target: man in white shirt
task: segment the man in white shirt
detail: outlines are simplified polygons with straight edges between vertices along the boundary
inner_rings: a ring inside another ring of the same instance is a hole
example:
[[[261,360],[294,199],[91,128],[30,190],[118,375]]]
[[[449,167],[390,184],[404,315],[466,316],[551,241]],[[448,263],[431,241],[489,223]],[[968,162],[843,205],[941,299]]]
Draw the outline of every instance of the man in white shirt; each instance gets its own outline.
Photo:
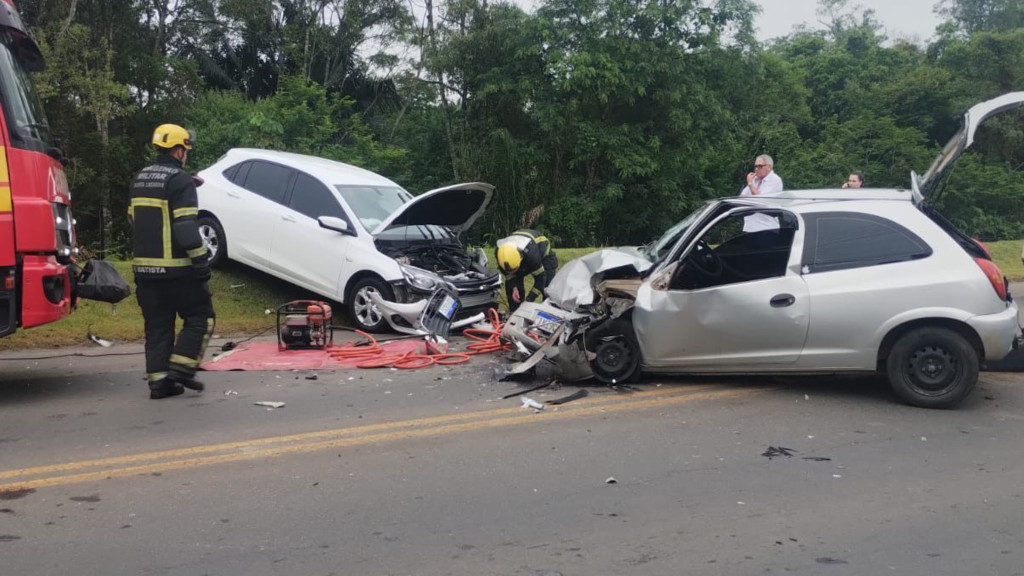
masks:
[[[782,193],[784,188],[783,181],[773,170],[773,159],[767,155],[760,155],[755,159],[754,171],[747,174],[747,186],[741,191],[740,196],[776,196]],[[743,232],[756,232],[764,230],[779,229],[777,218],[764,214],[753,214],[745,218]]]

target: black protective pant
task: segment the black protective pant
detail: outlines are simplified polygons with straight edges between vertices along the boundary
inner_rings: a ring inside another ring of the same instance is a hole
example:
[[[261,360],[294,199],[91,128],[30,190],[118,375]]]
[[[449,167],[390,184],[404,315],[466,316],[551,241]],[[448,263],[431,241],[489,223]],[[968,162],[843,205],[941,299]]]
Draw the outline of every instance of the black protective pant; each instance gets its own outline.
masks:
[[[194,377],[213,331],[215,316],[208,284],[192,278],[179,278],[163,280],[137,280],[136,296],[144,317],[145,337],[145,352],[147,379],[152,387],[170,376],[189,378]],[[176,317],[182,317],[183,325],[176,342],[174,333]]]

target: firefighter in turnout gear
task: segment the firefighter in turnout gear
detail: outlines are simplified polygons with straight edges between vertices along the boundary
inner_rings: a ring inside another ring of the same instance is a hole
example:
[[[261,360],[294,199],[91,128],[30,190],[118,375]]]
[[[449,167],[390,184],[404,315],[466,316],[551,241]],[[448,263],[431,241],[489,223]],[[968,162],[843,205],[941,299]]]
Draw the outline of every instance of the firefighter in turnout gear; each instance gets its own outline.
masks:
[[[214,312],[208,282],[210,278],[209,256],[199,232],[196,180],[183,169],[195,141],[190,132],[177,125],[165,124],[155,128],[152,141],[158,152],[155,162],[138,173],[131,184],[129,215],[133,225],[134,247],[133,269],[136,285],[136,296],[144,317],[146,371],[152,400],[183,394],[185,388],[200,391],[205,387],[194,378],[214,326]],[[175,322],[177,315],[183,319],[183,325],[175,343]]]
[[[504,275],[507,300],[510,312],[514,312],[523,301],[543,300],[544,290],[554,277],[558,266],[558,260],[549,240],[535,230],[521,229],[497,242],[497,260],[499,271]],[[533,289],[526,295],[524,287],[524,280],[526,276],[532,276],[534,280]]]

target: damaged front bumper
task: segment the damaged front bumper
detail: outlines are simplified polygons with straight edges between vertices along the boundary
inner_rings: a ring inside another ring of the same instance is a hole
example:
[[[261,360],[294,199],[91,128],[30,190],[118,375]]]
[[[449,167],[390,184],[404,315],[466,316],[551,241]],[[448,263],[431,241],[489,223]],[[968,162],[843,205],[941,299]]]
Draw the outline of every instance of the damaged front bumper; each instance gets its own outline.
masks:
[[[451,330],[458,330],[485,319],[483,312],[455,321],[462,307],[458,296],[446,290],[437,290],[428,297],[409,303],[390,302],[384,299],[377,293],[372,293],[368,296],[375,307],[379,310],[394,331],[406,334],[427,336],[432,335],[447,339]]]
[[[523,303],[503,327],[502,337],[513,342],[522,361],[509,368],[508,374],[526,373],[545,360],[553,364],[559,377],[570,382],[594,378],[603,383],[614,385],[631,381],[639,372],[641,361],[639,348],[632,326],[631,307],[602,314],[567,312],[546,302],[541,304]]]
[[[548,303],[527,302],[520,305],[504,325],[501,338],[512,342],[516,349],[515,355],[522,360],[507,370],[508,374],[523,374],[533,369],[545,359],[553,363],[560,377],[569,381],[585,380],[593,376],[586,353],[582,346],[582,341],[570,341],[569,336],[577,333],[579,324],[589,319],[586,315],[566,312]]]

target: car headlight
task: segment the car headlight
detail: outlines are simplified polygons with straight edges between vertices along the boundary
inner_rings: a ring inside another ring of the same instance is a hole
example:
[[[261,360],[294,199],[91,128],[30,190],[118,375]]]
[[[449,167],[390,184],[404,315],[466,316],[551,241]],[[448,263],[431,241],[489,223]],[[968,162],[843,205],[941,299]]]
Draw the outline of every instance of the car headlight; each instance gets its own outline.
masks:
[[[440,288],[448,286],[448,283],[438,276],[428,271],[410,266],[400,266],[404,279],[412,288],[423,291],[428,291],[432,292]]]

